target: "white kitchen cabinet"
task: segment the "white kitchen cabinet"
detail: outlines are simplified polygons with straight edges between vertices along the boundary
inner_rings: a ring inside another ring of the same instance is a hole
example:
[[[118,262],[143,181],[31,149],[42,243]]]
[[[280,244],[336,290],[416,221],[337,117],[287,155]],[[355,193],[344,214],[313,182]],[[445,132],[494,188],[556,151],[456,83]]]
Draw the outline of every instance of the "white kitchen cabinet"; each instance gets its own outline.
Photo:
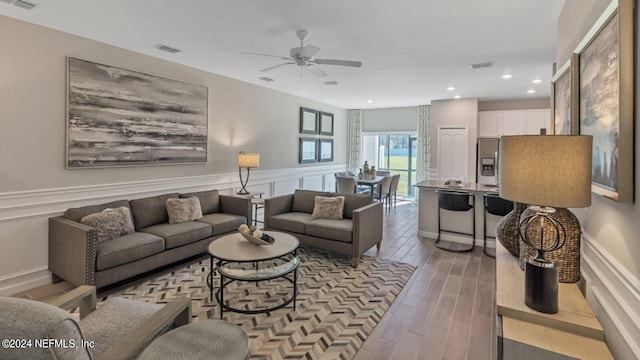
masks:
[[[541,128],[546,129],[547,133],[551,135],[550,128],[550,109],[528,109],[526,110],[485,111],[479,111],[478,124],[478,137],[499,137],[505,135],[512,135],[539,134]]]

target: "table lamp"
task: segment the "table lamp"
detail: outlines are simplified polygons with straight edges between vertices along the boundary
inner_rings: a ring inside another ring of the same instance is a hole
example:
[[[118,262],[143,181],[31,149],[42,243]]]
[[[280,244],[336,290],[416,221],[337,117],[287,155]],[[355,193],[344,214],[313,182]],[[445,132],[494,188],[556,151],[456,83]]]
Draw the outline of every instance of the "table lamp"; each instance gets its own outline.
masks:
[[[259,167],[260,155],[256,153],[248,153],[241,151],[238,155],[237,161],[239,169],[239,174],[241,186],[241,190],[236,193],[239,195],[246,195],[250,193],[247,191],[246,186],[247,185],[250,173],[250,168],[255,168]],[[247,172],[246,180],[243,181],[242,172],[242,168],[246,168]]]
[[[521,136],[502,136],[500,143],[500,197],[520,203],[530,204],[531,215],[520,218],[519,235],[522,241],[536,250],[536,255],[527,260],[525,266],[525,304],[532,309],[546,313],[558,313],[558,270],[553,261],[545,259],[545,253],[562,247],[566,238],[565,225],[553,217],[556,208],[571,208],[586,207],[591,204],[591,171],[592,137],[577,135],[523,135]],[[528,230],[539,227],[538,236],[531,236],[536,232]],[[544,231],[551,231],[553,236],[544,236]]]

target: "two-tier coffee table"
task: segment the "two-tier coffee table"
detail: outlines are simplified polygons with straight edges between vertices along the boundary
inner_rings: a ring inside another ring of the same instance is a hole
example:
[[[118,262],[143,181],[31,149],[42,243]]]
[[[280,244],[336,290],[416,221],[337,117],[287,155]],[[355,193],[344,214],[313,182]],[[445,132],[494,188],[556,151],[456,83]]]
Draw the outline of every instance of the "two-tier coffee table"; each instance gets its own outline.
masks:
[[[293,302],[293,307],[295,311],[295,302],[297,294],[297,271],[299,264],[299,260],[296,254],[299,245],[299,241],[296,237],[282,232],[266,231],[266,233],[276,239],[272,245],[257,246],[251,243],[238,233],[227,235],[213,241],[208,248],[212,271],[214,267],[214,259],[218,260],[216,270],[220,276],[220,286],[215,295],[220,308],[220,317],[222,320],[224,310],[241,313],[250,314],[269,312],[279,309]],[[285,298],[282,303],[270,308],[248,309],[235,308],[224,303],[224,290],[230,284],[237,281],[256,282],[271,280],[277,278],[284,278],[292,283],[292,294],[289,298]],[[208,283],[210,290],[210,297],[213,301],[213,276],[211,272]]]

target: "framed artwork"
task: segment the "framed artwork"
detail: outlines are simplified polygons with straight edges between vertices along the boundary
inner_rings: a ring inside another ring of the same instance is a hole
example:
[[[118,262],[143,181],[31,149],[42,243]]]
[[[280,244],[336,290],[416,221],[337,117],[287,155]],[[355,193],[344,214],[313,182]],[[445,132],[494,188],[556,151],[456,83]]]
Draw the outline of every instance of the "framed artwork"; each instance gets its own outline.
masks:
[[[67,57],[67,85],[66,168],[71,169],[123,166],[172,164],[181,163],[203,163],[207,161],[208,107],[208,87],[201,86],[93,62]]]
[[[308,138],[301,137],[299,140],[299,164],[310,163],[315,163],[317,160],[317,139],[313,138]]]
[[[590,30],[576,50],[579,65],[579,112],[580,134],[593,135],[592,176],[592,191],[619,202],[634,202],[633,170],[634,166],[633,151],[633,77],[633,0],[614,0]]]
[[[574,129],[574,126],[577,127],[577,121],[573,122],[572,102],[571,91],[572,93],[571,70],[571,60],[569,60],[558,70],[551,80],[551,100],[552,104],[551,123],[554,134],[563,135],[577,134],[579,129]]]
[[[321,162],[332,162],[333,160],[333,140],[331,139],[319,139],[319,147],[318,154],[319,156],[318,161]]]
[[[317,134],[318,132],[317,116],[318,112],[312,109],[301,107],[300,110],[300,133],[305,134]]]
[[[319,112],[319,127],[320,135],[326,135],[333,136],[334,130],[333,131],[334,120],[334,116],[332,113],[322,112],[323,111]]]

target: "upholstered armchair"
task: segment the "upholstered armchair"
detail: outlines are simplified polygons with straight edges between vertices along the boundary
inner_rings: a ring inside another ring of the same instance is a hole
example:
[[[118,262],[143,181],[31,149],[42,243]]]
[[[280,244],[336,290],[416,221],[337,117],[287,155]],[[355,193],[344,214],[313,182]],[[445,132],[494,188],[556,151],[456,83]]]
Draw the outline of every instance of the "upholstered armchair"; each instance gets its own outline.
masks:
[[[110,298],[96,310],[96,292],[94,286],[82,286],[47,303],[25,299],[8,297],[0,297],[0,337],[3,341],[3,345],[0,349],[0,359],[53,359],[60,360],[73,359],[134,359],[154,338],[171,329],[189,323],[191,318],[190,299],[180,298],[165,305],[155,304],[120,298]],[[66,310],[79,305],[79,320]]]

